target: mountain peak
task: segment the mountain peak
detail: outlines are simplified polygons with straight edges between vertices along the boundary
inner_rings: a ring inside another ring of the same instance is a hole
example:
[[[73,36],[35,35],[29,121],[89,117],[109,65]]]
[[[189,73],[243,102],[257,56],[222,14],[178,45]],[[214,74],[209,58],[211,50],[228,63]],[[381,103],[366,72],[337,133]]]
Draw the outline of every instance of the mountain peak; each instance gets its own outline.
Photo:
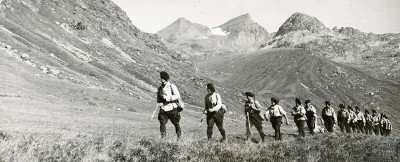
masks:
[[[241,15],[232,19],[225,23],[221,25],[220,26],[220,27],[233,26],[239,25],[242,24],[250,24],[254,23],[254,22],[251,17],[249,13],[247,13],[242,15]]]
[[[177,19],[174,23],[181,24],[181,23],[188,24],[192,24],[192,22],[183,17],[181,17]]]
[[[313,33],[319,33],[323,31],[328,31],[329,29],[325,27],[325,25],[320,21],[316,18],[300,12],[295,12],[297,13],[292,14],[279,29],[276,35],[276,36],[283,35],[290,32],[295,31],[307,30]]]

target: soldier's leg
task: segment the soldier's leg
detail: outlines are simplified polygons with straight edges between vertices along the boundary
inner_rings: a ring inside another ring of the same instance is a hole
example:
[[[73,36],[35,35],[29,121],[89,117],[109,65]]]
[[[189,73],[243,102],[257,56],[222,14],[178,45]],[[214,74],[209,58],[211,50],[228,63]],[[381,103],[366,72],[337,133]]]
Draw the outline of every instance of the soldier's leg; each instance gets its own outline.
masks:
[[[167,123],[169,119],[165,111],[161,109],[159,112],[158,117],[158,119],[160,123],[160,128],[161,138],[164,138],[166,135],[166,123]]]
[[[282,136],[280,130],[280,129],[282,122],[282,117],[278,117],[277,120],[276,124],[276,128],[275,133],[276,131],[276,136],[279,138],[277,139],[281,141],[282,140]]]
[[[225,141],[226,140],[226,136],[225,131],[223,127],[223,118],[224,120],[223,116],[222,116],[218,114],[214,115],[214,120],[220,133],[222,136],[222,141]]]
[[[254,125],[259,133],[262,140],[264,142],[265,137],[265,133],[263,132],[262,123],[263,122],[259,122]]]
[[[214,119],[212,115],[207,115],[207,135],[209,142],[212,138],[213,131]]]
[[[176,133],[179,140],[181,137],[181,130],[179,122],[181,117],[177,110],[178,109],[175,109],[171,110],[169,113],[168,111],[168,115],[171,121],[175,127]]]
[[[300,120],[299,123],[299,132],[300,136],[305,137],[304,127],[305,121],[306,120]]]

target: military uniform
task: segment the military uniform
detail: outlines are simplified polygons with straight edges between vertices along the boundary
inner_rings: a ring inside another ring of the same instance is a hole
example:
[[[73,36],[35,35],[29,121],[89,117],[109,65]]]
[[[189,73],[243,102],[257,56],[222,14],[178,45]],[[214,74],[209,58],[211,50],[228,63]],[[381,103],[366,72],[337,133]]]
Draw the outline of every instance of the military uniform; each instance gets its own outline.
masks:
[[[175,129],[178,139],[181,137],[181,129],[179,124],[180,118],[181,120],[180,114],[177,109],[178,105],[177,106],[177,102],[180,97],[179,91],[175,85],[170,83],[171,82],[166,82],[165,85],[160,86],[158,89],[157,98],[157,102],[160,106],[160,109],[158,115],[158,119],[160,123],[160,128],[161,136],[163,139],[166,135],[166,123],[167,123],[169,119],[175,127]]]
[[[372,117],[372,121],[374,133],[375,135],[379,135],[381,134],[380,127],[380,116],[379,116],[375,114],[373,114]]]
[[[356,112],[355,120],[354,120],[356,123],[356,129],[354,129],[358,132],[356,133],[364,133],[365,120],[364,116],[362,112],[358,112],[357,114]]]
[[[307,125],[311,134],[314,134],[315,124],[317,116],[317,113],[315,107],[311,105],[308,107],[306,104],[305,109],[306,111]]]
[[[333,127],[336,122],[336,116],[335,112],[333,108],[329,106],[330,107],[326,106],[328,107],[324,107],[322,111],[322,118],[324,121],[325,126],[328,131],[329,132],[333,132]]]
[[[267,109],[267,113],[268,113],[270,117],[270,121],[274,130],[275,130],[275,140],[282,140],[282,136],[280,130],[280,128],[282,124],[282,117],[287,115],[286,114],[286,113],[280,105],[273,105],[275,106],[271,106]]]
[[[255,126],[261,137],[262,141],[264,141],[265,137],[265,133],[263,132],[262,123],[263,120],[261,115],[261,106],[258,101],[254,101],[254,103],[252,103],[249,101],[248,100],[245,104],[246,123],[246,131],[247,139],[251,138],[251,133],[250,128],[253,126]]]
[[[364,116],[366,124],[364,128],[365,130],[365,134],[372,134],[373,132],[373,122],[372,115],[371,115],[367,113],[366,112]]]
[[[341,131],[341,132],[345,132],[350,133],[348,130],[349,126],[348,120],[349,116],[349,112],[346,109],[342,108],[344,109],[340,109],[337,114],[338,125]]]
[[[224,141],[226,140],[226,136],[225,131],[223,127],[223,123],[224,115],[222,108],[222,101],[221,97],[218,93],[214,92],[212,93],[210,93],[205,96],[205,106],[207,117],[207,134],[208,140],[211,140],[212,139],[213,129],[214,123],[215,123],[219,131],[222,136],[222,141]],[[217,110],[215,111],[210,111],[212,110]]]
[[[304,126],[306,119],[306,115],[305,117],[306,112],[305,108],[303,106],[299,105],[294,107],[293,106],[293,110],[292,114],[294,117],[294,122],[295,122],[299,132],[299,136],[305,137]]]

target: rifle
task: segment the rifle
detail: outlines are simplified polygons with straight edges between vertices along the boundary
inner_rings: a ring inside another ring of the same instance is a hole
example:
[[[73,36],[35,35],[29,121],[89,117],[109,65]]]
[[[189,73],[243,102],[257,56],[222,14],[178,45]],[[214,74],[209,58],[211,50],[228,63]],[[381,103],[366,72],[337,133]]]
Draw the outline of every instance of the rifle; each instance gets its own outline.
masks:
[[[158,105],[156,105],[156,107],[154,111],[153,112],[151,119],[152,120],[158,107]]]

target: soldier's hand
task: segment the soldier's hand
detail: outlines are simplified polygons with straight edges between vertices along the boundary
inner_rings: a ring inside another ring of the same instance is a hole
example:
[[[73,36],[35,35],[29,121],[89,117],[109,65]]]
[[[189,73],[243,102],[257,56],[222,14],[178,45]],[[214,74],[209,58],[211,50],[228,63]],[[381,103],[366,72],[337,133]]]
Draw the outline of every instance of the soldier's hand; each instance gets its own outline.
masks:
[[[287,120],[286,125],[289,125],[289,122]]]

